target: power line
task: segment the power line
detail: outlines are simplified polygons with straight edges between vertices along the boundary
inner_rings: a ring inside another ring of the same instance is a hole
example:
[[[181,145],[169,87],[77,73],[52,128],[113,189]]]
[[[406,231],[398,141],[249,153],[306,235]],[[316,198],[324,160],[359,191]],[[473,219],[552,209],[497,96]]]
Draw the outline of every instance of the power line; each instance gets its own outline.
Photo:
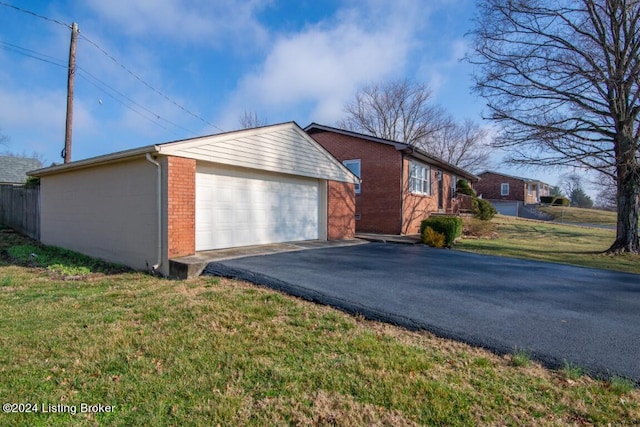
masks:
[[[191,134],[196,135],[196,133],[169,120],[152,111],[146,107],[140,104],[111,86],[82,67],[76,67],[80,72],[78,75],[86,81],[91,84],[126,108],[166,130],[171,131],[170,129],[160,124],[155,120],[161,120],[175,127]],[[63,60],[29,49],[10,43],[0,40],[0,48],[62,68],[68,68],[67,64]],[[127,104],[108,92],[105,88],[111,91],[127,101],[143,110],[154,118],[151,118],[141,113],[141,112]]]
[[[127,106],[115,97],[99,86],[100,85],[109,90],[150,114],[159,120],[161,120],[177,128],[194,135],[198,135],[196,133],[169,120],[152,111],[151,110],[135,101],[89,72],[82,67],[76,67],[82,73],[78,75],[83,78],[88,82],[93,85],[106,94],[128,108],[137,113],[137,111]],[[91,81],[88,77],[89,77],[95,81]]]
[[[148,83],[128,68],[96,43],[80,33],[80,37],[85,40],[96,48],[115,63],[141,83],[168,101],[188,114],[208,125],[223,132],[224,130],[203,118],[199,115],[190,111]]]
[[[211,127],[223,132],[224,130],[183,106],[147,82],[119,61],[113,56],[95,42],[86,37],[82,34],[79,34],[81,38],[85,40],[96,48],[102,53],[141,83],[154,92],[162,97],[166,100],[186,113],[199,120]],[[13,5],[0,0],[0,6],[4,6],[29,15],[69,28],[72,26],[56,19],[45,16]],[[44,59],[48,55],[38,54],[40,57],[31,56],[35,59],[50,63],[59,66],[61,65]],[[16,52],[28,56],[32,55],[26,53],[28,49],[16,47],[26,52]],[[4,47],[8,50],[12,50],[11,49]],[[171,123],[177,127],[181,127]]]
[[[18,7],[17,6],[0,1],[0,6],[4,6],[26,14],[28,14],[38,18],[64,26],[70,29],[71,25],[62,22],[56,19],[50,18],[22,8]]]
[[[0,40],[0,48],[9,51],[38,60],[57,66],[64,68],[67,68],[67,66],[63,60],[44,54],[6,42]]]

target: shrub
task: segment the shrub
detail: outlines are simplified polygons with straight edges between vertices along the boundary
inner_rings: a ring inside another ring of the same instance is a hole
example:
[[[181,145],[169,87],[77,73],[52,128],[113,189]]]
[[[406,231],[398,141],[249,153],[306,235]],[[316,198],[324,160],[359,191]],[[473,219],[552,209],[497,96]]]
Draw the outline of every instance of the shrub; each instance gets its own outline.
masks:
[[[439,248],[444,247],[445,241],[445,234],[434,231],[432,227],[427,226],[422,233],[422,242],[432,247]]]
[[[452,246],[456,238],[460,237],[462,233],[462,227],[463,223],[461,218],[457,217],[431,217],[433,218],[428,218],[422,221],[420,230],[422,236],[428,226],[436,232],[441,233],[445,236],[444,246],[448,247]]]
[[[555,199],[554,197],[553,204],[555,206],[569,206],[570,204],[570,200],[564,197],[556,197]]]
[[[552,196],[540,196],[540,202],[544,204],[552,204],[556,197]]]
[[[483,220],[487,221],[492,219],[497,213],[496,209],[494,207],[491,203],[484,199],[474,198],[473,203],[474,217]]]
[[[457,183],[457,193],[462,194],[468,195],[474,197],[476,196],[476,194],[467,181],[463,179],[459,179]]]

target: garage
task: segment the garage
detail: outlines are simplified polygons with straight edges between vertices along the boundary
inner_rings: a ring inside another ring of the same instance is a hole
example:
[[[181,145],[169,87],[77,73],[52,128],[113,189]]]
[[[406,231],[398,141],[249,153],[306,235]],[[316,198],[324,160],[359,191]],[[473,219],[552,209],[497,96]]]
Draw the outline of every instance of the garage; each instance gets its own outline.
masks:
[[[198,165],[196,171],[196,251],[243,246],[306,240],[320,239],[320,225],[319,214],[321,202],[321,196],[319,180],[282,174],[268,173],[252,170],[209,165]]]
[[[142,270],[171,275],[171,261],[200,251],[283,242],[350,239],[355,234],[355,185],[360,180],[294,122],[279,124],[151,145],[32,171],[30,175],[40,177],[41,215],[41,239],[43,243],[61,247]]]

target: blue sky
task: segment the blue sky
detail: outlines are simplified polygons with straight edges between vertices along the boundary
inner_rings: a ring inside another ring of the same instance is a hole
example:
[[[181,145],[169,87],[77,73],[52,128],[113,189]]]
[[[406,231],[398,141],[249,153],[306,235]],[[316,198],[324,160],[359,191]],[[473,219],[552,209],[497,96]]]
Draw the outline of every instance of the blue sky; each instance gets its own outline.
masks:
[[[254,112],[271,124],[294,120],[303,127],[312,122],[331,125],[344,116],[343,107],[364,84],[406,78],[426,83],[432,88],[435,102],[460,119],[471,118],[480,121],[483,101],[470,92],[472,66],[460,61],[470,41],[464,35],[472,26],[474,0],[363,0],[359,1],[319,0],[282,1],[270,0],[123,0],[45,1],[5,0],[1,1],[59,22],[54,22],[0,5],[0,132],[9,137],[8,150],[17,153],[38,153],[49,162],[61,162],[60,153],[64,143],[67,69],[70,31],[64,24],[78,23],[80,33],[77,48],[72,159],[76,160],[130,148],[237,129],[242,112]],[[499,167],[507,173],[540,178],[555,185],[548,172]]]

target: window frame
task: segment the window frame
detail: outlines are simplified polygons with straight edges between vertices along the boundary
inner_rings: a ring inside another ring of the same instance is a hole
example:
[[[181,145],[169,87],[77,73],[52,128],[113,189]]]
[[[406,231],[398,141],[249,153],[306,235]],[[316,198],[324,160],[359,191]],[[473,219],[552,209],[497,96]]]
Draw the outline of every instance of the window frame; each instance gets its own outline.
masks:
[[[457,187],[457,183],[458,179],[456,175],[452,174],[449,175],[450,179],[450,196],[452,200],[456,197]]]
[[[361,180],[361,171],[362,173],[361,164],[361,159],[350,159],[346,160],[343,160],[342,163],[347,169],[355,175]],[[361,192],[361,182],[356,183],[358,184],[354,184],[355,192],[355,194],[360,194]],[[354,165],[357,164],[358,172],[358,173],[354,172],[349,166],[350,165]]]
[[[500,195],[503,196],[509,196],[510,191],[510,187],[509,183],[501,183],[500,191]]]
[[[412,160],[409,161],[409,193],[425,196],[432,196],[432,184],[431,167],[423,163]],[[414,172],[419,172],[414,175]]]

